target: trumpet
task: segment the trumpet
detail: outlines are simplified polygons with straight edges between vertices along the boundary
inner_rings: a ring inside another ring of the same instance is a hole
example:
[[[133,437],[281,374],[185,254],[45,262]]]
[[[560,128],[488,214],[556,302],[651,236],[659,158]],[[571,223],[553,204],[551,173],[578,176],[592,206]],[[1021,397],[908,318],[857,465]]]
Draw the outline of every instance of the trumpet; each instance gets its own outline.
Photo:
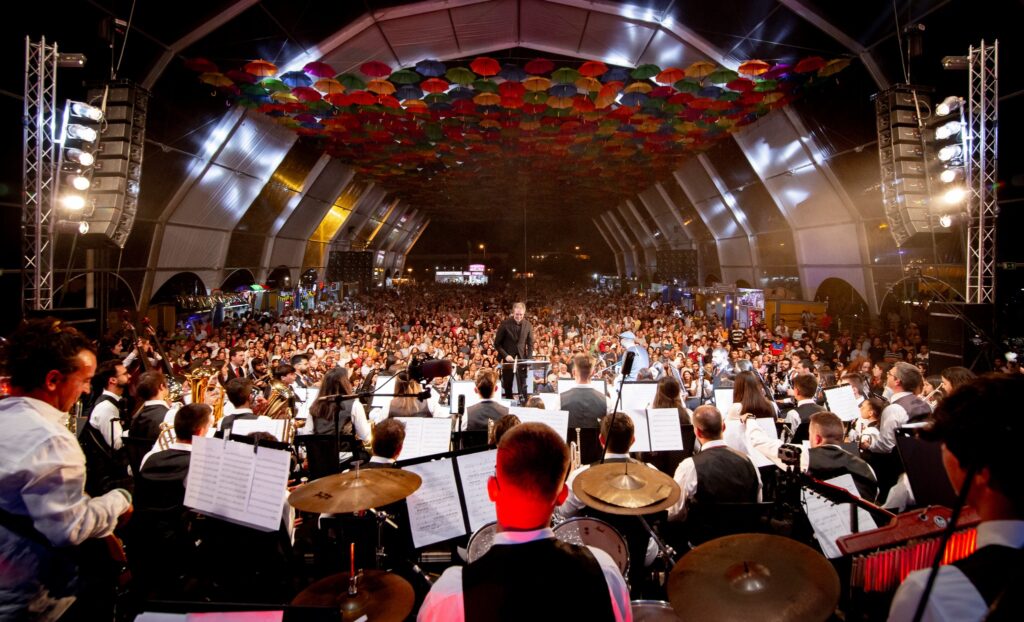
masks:
[[[570,473],[580,468],[581,464],[581,428],[575,428],[576,436],[576,440],[569,443],[570,455],[570,462],[569,471]]]

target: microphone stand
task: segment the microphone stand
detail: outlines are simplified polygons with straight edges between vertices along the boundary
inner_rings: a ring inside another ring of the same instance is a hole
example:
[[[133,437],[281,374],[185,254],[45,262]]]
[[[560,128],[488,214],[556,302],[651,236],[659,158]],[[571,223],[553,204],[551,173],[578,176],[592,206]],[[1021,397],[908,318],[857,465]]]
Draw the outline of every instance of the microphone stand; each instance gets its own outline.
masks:
[[[635,355],[631,352],[627,352],[623,365],[622,378],[619,385],[617,393],[617,398],[611,414],[611,419],[609,422],[609,430],[613,430],[614,420],[621,400],[621,396],[624,384],[626,378],[632,370]],[[607,438],[602,450],[601,464],[604,464],[608,449]]]

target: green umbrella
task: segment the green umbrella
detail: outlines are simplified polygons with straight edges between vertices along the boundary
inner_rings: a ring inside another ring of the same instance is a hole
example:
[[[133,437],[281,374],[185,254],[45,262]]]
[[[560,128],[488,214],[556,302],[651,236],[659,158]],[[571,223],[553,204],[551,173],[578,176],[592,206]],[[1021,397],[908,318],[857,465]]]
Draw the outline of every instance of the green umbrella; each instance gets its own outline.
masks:
[[[475,90],[480,93],[498,93],[498,84],[492,81],[485,79],[479,79],[472,82],[472,85]]]
[[[543,91],[537,91],[535,92],[528,92],[523,95],[523,99],[524,103],[533,104],[541,104],[546,102],[548,97],[547,93]]]
[[[258,83],[269,92],[290,92],[290,88],[280,80],[273,78],[265,78]]]
[[[637,80],[647,79],[655,76],[660,73],[661,69],[657,65],[651,64],[645,64],[639,66],[633,70],[630,74],[631,77]]]
[[[360,77],[354,74],[348,73],[336,75],[335,78],[347,91],[360,90],[365,90],[366,86],[366,82]]]
[[[758,82],[755,86],[753,90],[756,92],[771,92],[776,90],[778,86],[777,81],[773,80],[764,80]]]
[[[734,71],[723,68],[719,68],[708,75],[706,79],[709,82],[715,84],[723,84],[729,82],[738,78],[738,74]]]
[[[450,82],[462,85],[469,85],[476,79],[476,75],[470,70],[464,67],[454,67],[446,72],[445,77]]]
[[[432,93],[424,96],[424,101],[429,104],[448,103],[450,102],[450,96],[445,93]]]
[[[580,78],[580,74],[577,70],[566,67],[558,69],[551,74],[551,79],[555,82],[563,84],[572,84]]]
[[[389,76],[388,80],[395,84],[417,84],[424,78],[419,74],[409,69],[403,69],[393,73]]]
[[[679,81],[678,81],[673,85],[679,92],[695,94],[699,92],[702,87],[700,83],[689,79],[684,79]]]

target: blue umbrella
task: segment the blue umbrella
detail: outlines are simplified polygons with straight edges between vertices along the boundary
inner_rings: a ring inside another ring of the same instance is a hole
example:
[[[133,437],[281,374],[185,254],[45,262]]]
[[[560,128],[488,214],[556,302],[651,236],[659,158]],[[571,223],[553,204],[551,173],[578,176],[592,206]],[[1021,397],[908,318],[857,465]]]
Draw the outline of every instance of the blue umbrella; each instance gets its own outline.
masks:
[[[633,107],[641,105],[649,99],[647,95],[637,92],[631,92],[629,93],[625,93],[619,101],[623,105]]]
[[[416,84],[404,84],[399,87],[393,95],[396,98],[400,100],[419,99],[423,98],[423,91]]]
[[[525,79],[527,75],[523,69],[517,65],[513,64],[504,64],[498,75],[505,80],[519,82]]]
[[[474,97],[477,93],[470,89],[460,86],[448,92],[448,95],[453,99],[470,99]]]
[[[604,83],[615,81],[621,81],[623,82],[631,80],[630,72],[626,69],[619,67],[610,67],[607,72],[600,76],[600,81]]]
[[[312,80],[304,71],[292,71],[281,75],[279,79],[285,84],[291,88],[302,87],[308,87],[312,85]]]
[[[427,59],[416,64],[415,69],[417,73],[427,77],[439,77],[444,75],[447,69],[445,65],[439,61]]]
[[[559,97],[570,97],[575,96],[578,92],[577,87],[573,84],[558,84],[547,90],[549,94]]]
[[[723,91],[720,87],[714,86],[707,86],[702,89],[698,92],[698,96],[703,98],[716,99],[720,96]]]

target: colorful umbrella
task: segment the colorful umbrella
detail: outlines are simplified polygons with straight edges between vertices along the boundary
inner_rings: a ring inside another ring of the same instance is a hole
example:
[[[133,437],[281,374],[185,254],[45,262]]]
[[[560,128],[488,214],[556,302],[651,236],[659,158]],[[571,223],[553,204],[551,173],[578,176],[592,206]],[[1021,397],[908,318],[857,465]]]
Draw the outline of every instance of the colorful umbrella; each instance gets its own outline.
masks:
[[[627,85],[624,89],[626,93],[642,93],[644,94],[649,93],[653,90],[653,86],[647,82],[637,81]]]
[[[420,87],[426,92],[431,93],[442,93],[448,90],[451,84],[439,78],[429,78],[420,83]]]
[[[217,87],[224,87],[231,86],[235,83],[230,78],[218,72],[206,72],[199,75],[199,80],[204,83]]]
[[[445,74],[446,79],[450,82],[462,85],[469,85],[476,79],[476,75],[471,71],[464,67],[455,67],[448,70]]]
[[[563,67],[554,71],[551,75],[552,81],[562,84],[572,84],[582,76],[577,70],[567,67]]]
[[[818,72],[819,77],[827,77],[835,74],[841,71],[851,64],[851,59],[845,58],[841,59],[834,59],[827,62]]]
[[[676,82],[673,86],[677,90],[681,92],[694,94],[700,91],[701,87],[700,83],[690,79],[685,79]]]
[[[332,78],[320,78],[313,85],[314,88],[323,93],[328,94],[344,92],[345,87],[336,80]]]
[[[283,92],[290,91],[290,88],[280,80],[273,78],[265,78],[258,83],[267,91],[270,92]]]
[[[507,81],[498,85],[498,92],[503,97],[514,97],[521,98],[526,90],[522,83],[511,81]]]
[[[484,92],[477,95],[473,98],[473,102],[482,106],[495,106],[501,104],[501,98],[498,94],[489,92]]]
[[[696,61],[688,67],[685,71],[687,77],[692,79],[701,80],[708,76],[718,68],[715,64],[707,61]]]
[[[321,100],[322,96],[320,92],[310,87],[300,87],[292,88],[292,93],[299,101],[308,102],[315,102]]]
[[[636,80],[642,80],[654,77],[660,73],[660,69],[657,65],[651,64],[645,64],[639,66],[629,73],[631,77]]]
[[[379,78],[389,76],[392,72],[390,67],[386,64],[379,61],[370,61],[361,65],[360,70],[362,74],[372,78]]]
[[[245,72],[255,76],[264,77],[274,76],[277,72],[277,66],[267,61],[261,59],[247,63],[244,67]]]
[[[219,73],[219,69],[216,64],[204,58],[196,57],[198,58],[189,59],[185,60],[185,66],[192,71],[199,73]]]
[[[615,81],[625,82],[631,78],[629,70],[621,67],[610,67],[600,78],[602,82],[607,83]]]
[[[714,84],[724,84],[729,82],[738,78],[737,72],[728,69],[720,68],[706,75],[706,80]]]
[[[684,70],[675,67],[671,67],[663,70],[656,75],[654,79],[655,82],[666,85],[672,84],[684,78],[685,74]]]
[[[419,62],[415,65],[416,72],[421,75],[427,77],[439,77],[445,74],[446,66],[442,63],[440,61],[427,59]]]
[[[608,71],[608,67],[603,62],[597,61],[585,61],[580,67],[578,71],[583,76],[594,78],[602,75]]]
[[[394,84],[386,80],[380,79],[375,79],[368,82],[366,86],[366,90],[381,95],[389,95],[395,92],[396,88]]]
[[[389,81],[397,85],[402,84],[415,84],[420,82],[423,78],[420,74],[409,69],[402,69],[391,74],[388,78]]]
[[[573,97],[579,92],[574,84],[557,84],[548,89],[549,94],[559,97]]]
[[[599,92],[603,85],[595,78],[591,77],[581,77],[574,82],[575,86],[580,90],[588,92]]]
[[[303,71],[310,76],[321,78],[334,76],[336,72],[331,66],[325,63],[315,61],[306,64],[303,68]]]
[[[393,94],[398,100],[420,100],[423,96],[423,92],[416,84],[402,84]]]
[[[770,69],[770,64],[761,60],[749,60],[740,64],[738,68],[738,73],[748,76],[760,76]]]
[[[541,75],[550,73],[554,69],[554,65],[550,60],[538,58],[530,61],[525,65],[524,69],[527,74],[534,75]]]
[[[531,76],[522,82],[523,86],[529,91],[546,91],[551,85],[551,81],[546,78],[535,76]]]
[[[528,76],[525,71],[517,65],[511,64],[504,64],[501,71],[498,75],[505,80],[510,81],[520,82]]]
[[[755,85],[754,81],[744,78],[738,78],[726,83],[726,87],[734,91],[747,92],[753,89]]]
[[[299,87],[306,87],[311,86],[312,82],[311,78],[305,73],[301,71],[291,71],[281,75],[280,79],[283,83],[292,88]]]
[[[336,75],[335,78],[347,91],[362,90],[366,88],[366,82],[357,75],[349,73]]]
[[[794,71],[798,73],[807,73],[816,72],[826,65],[826,61],[822,58],[818,56],[813,56],[802,59],[798,62],[794,68]]]
[[[486,57],[480,57],[471,62],[470,69],[478,75],[483,76],[492,76],[498,74],[501,68],[498,62],[492,58]]]

